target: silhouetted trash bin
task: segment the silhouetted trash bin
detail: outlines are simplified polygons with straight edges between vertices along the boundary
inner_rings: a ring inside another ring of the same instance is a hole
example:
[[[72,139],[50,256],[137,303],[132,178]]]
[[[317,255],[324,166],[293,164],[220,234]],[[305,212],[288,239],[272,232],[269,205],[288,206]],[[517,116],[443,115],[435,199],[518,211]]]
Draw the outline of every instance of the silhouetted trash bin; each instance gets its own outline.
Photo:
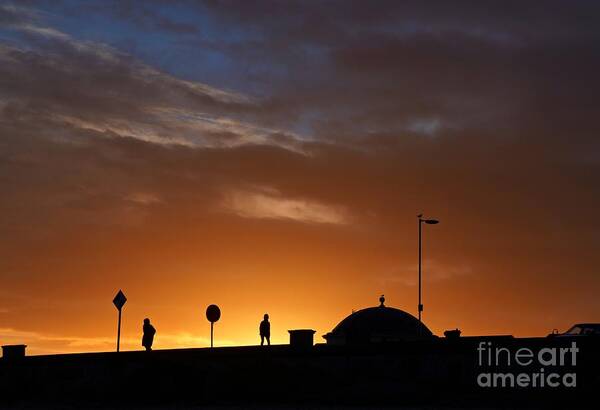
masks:
[[[13,360],[23,358],[25,357],[25,353],[26,345],[3,345],[2,348],[3,355],[3,359],[8,360]]]
[[[458,328],[457,329],[451,330],[447,330],[444,332],[444,336],[449,339],[456,339],[460,338],[461,332]]]
[[[302,349],[308,349],[312,348],[313,344],[313,338],[316,331],[311,329],[299,329],[295,330],[288,330],[290,337],[290,344],[293,348]]]

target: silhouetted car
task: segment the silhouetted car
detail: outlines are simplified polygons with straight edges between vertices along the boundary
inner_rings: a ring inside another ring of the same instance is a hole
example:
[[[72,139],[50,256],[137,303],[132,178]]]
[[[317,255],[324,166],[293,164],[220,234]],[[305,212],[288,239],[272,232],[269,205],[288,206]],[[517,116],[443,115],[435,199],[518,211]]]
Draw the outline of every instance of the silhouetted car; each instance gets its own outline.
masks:
[[[576,324],[564,333],[553,333],[548,335],[548,337],[600,337],[600,323],[583,323],[579,324]]]

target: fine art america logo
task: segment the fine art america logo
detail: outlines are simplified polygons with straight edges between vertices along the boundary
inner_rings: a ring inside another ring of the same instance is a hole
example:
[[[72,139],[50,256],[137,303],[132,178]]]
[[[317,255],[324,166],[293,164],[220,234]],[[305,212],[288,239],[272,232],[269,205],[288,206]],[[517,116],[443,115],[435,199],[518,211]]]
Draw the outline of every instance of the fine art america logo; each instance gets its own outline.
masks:
[[[572,342],[570,347],[545,347],[535,351],[525,347],[512,349],[494,346],[488,341],[481,341],[477,349],[478,353],[478,364],[480,372],[477,376],[477,382],[480,387],[501,387],[542,388],[576,387],[576,374],[573,370],[577,364],[577,355],[579,351],[576,342]]]

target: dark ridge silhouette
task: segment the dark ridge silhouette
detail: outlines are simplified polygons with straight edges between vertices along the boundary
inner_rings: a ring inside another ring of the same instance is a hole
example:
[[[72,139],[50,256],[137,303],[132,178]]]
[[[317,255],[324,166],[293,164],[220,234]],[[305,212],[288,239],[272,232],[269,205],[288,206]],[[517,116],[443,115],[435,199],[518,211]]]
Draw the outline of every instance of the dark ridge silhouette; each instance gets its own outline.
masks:
[[[290,345],[272,345],[268,350],[260,346],[162,350],[154,350],[151,355],[141,351],[38,356],[23,357],[18,360],[0,359],[0,408],[19,405],[23,408],[131,408],[169,406],[238,405],[269,404],[275,406],[335,405],[368,406],[398,406],[435,408],[443,405],[454,408],[525,407],[544,408],[554,405],[568,409],[580,408],[587,401],[594,403],[600,383],[597,371],[600,367],[600,350],[596,341],[578,344],[577,386],[573,388],[482,388],[477,386],[477,347],[483,342],[511,350],[526,347],[536,351],[548,347],[569,348],[569,342],[560,338],[462,337],[457,339],[433,338],[427,341],[413,341],[344,346],[319,344],[307,349],[297,349]],[[519,368],[519,372],[539,372],[539,367],[533,365]],[[558,366],[548,366],[546,372],[565,371]]]

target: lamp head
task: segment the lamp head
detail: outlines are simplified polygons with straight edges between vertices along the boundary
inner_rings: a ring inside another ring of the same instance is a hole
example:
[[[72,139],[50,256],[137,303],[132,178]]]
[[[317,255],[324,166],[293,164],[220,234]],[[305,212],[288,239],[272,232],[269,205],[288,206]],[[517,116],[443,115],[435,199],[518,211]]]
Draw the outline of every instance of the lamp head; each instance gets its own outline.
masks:
[[[432,225],[440,223],[439,222],[439,220],[432,219],[428,219],[423,221],[427,224],[432,224]]]

